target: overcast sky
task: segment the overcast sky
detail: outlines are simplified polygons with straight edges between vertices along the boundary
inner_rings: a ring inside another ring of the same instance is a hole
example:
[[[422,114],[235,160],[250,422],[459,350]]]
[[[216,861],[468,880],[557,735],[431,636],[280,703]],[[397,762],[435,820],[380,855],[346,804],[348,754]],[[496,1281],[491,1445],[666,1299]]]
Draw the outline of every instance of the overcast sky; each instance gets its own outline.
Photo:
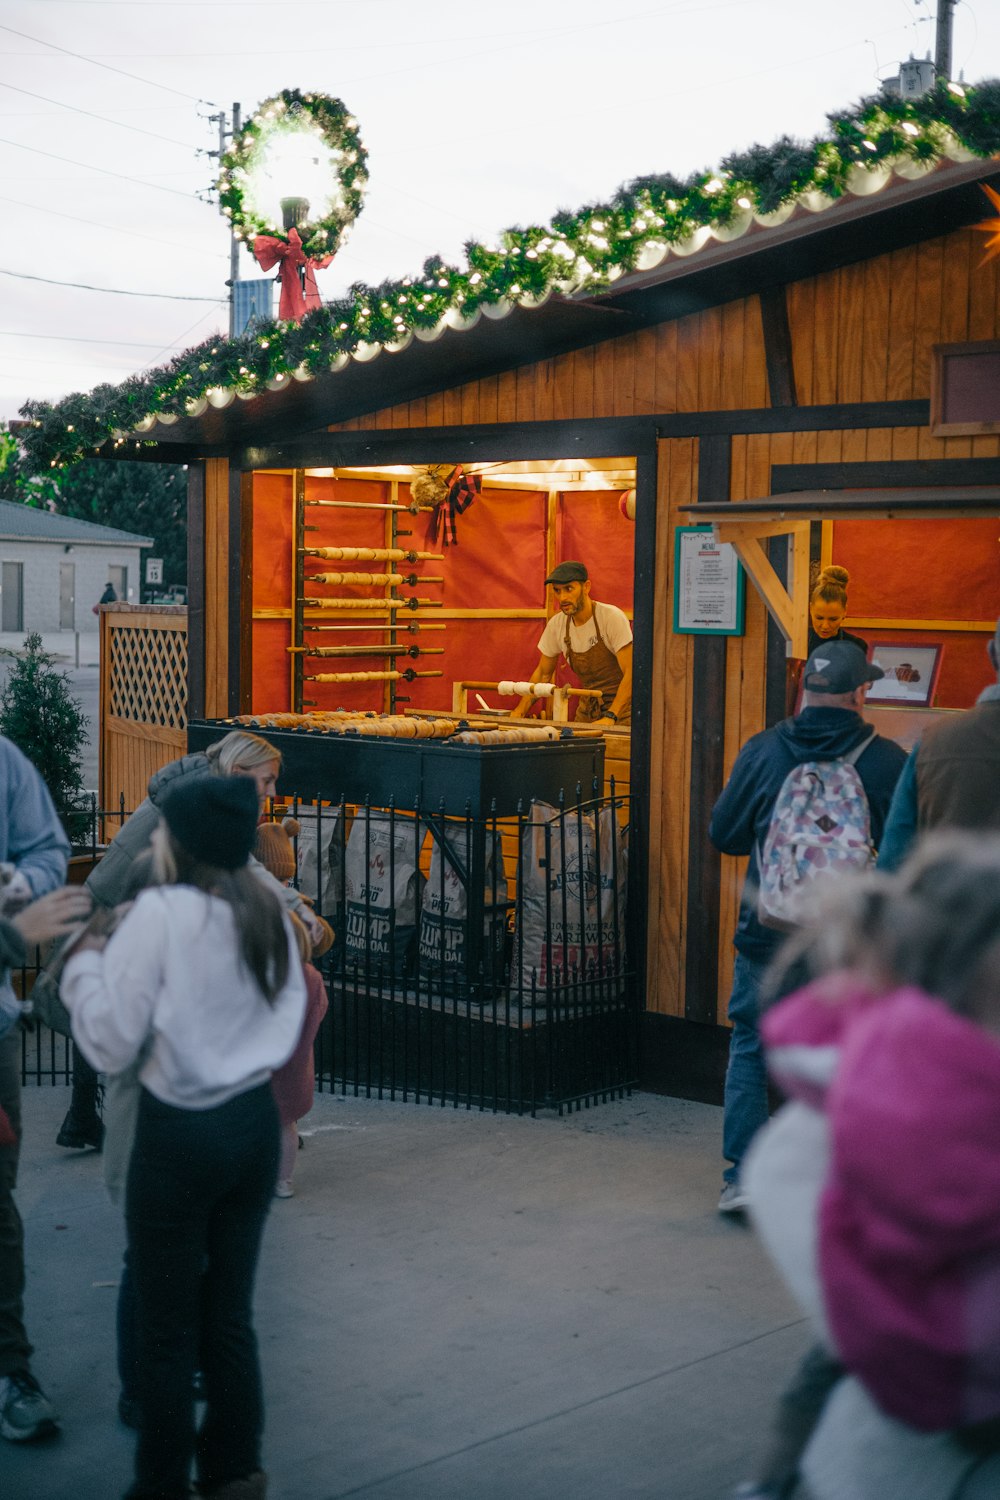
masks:
[[[547,221],[556,209],[600,200],[640,173],[713,166],[727,151],[786,133],[806,137],[823,129],[825,114],[870,92],[904,57],[933,50],[935,0],[667,0],[658,6],[646,0],[502,0],[495,4],[407,0],[0,0],[0,272],[0,305],[0,418],[14,416],[26,397],[55,399],[158,363],[227,325],[228,231],[214,203],[198,200],[212,186],[217,129],[207,117],[239,100],[246,118],[266,96],[288,86],[340,95],[356,117],[369,153],[370,188],[352,239],[318,281],[325,297],[336,296],[351,283],[416,272],[429,253],[459,258],[466,238],[489,238],[508,224]],[[955,15],[954,72],[973,82],[1000,73],[1000,7],[992,0],[961,1]],[[126,296],[23,279],[28,276],[154,295]],[[240,276],[260,274],[244,250]]]

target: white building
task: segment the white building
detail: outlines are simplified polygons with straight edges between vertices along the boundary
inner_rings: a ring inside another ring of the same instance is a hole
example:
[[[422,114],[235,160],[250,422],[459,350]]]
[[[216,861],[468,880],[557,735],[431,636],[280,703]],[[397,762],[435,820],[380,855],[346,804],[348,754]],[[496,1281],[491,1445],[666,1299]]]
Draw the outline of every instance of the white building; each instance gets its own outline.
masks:
[[[141,549],[153,546],[152,538],[14,503],[0,501],[0,634],[6,641],[36,631],[44,637],[64,632],[98,633],[99,617],[92,611],[110,581],[120,602],[139,603],[141,595]]]

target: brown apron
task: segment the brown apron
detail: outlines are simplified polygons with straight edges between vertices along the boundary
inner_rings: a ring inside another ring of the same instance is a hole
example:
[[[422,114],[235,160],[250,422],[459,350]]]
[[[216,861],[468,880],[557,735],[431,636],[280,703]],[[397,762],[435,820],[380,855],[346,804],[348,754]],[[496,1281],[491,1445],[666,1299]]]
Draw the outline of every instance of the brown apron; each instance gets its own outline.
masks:
[[[570,643],[570,616],[566,618],[565,651],[570,668],[580,680],[582,687],[601,692],[601,700],[583,699],[579,701],[575,717],[580,723],[598,720],[612,705],[623,675],[616,656],[604,643],[600,630],[597,606],[595,602],[593,617],[596,639],[592,647],[582,652],[573,650]],[[619,717],[619,723],[627,724],[630,717],[630,704]]]

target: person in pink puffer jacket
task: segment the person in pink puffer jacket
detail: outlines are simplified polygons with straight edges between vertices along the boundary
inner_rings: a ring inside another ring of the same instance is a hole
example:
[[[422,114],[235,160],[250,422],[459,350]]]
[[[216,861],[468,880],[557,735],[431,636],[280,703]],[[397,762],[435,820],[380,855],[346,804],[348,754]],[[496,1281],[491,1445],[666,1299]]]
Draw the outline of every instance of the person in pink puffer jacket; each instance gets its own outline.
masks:
[[[828,1360],[830,1389],[840,1363],[851,1376],[829,1405],[844,1409],[853,1402],[854,1425],[842,1421],[838,1442],[820,1440],[836,1414],[824,1415],[803,1466],[813,1494],[859,1499],[878,1492],[871,1452],[851,1479],[852,1454],[867,1433],[902,1494],[958,1495],[966,1469],[985,1479],[1000,1462],[1000,838],[953,834],[931,838],[898,877],[877,875],[846,883],[817,928],[800,938],[788,961],[805,958],[819,978],[772,1008],[761,1023],[771,1074],[791,1101],[766,1131],[748,1165],[753,1221],[797,1298],[810,1314]],[[742,1490],[747,1496],[788,1493],[776,1484],[759,1483]],[[814,1448],[819,1453],[821,1474],[809,1470]]]

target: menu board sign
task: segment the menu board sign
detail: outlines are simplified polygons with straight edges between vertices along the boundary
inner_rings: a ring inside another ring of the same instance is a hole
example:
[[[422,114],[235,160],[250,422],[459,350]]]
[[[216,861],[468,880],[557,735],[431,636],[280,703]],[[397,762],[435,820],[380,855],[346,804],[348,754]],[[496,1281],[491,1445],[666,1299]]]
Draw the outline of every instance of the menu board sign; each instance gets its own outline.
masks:
[[[676,529],[675,562],[674,633],[737,635],[744,633],[744,572],[732,545],[717,541],[710,526],[681,526]]]

